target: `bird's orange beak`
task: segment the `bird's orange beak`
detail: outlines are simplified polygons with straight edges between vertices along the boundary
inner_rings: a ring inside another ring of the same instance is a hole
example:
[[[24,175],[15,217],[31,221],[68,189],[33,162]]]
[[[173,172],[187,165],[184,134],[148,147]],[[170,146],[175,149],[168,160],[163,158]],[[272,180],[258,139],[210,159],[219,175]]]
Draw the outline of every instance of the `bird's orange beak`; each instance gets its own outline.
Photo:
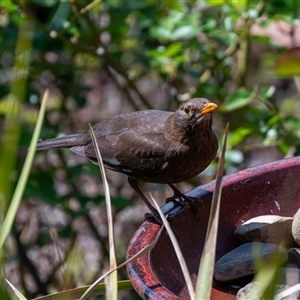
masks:
[[[201,115],[204,115],[212,112],[217,109],[218,105],[217,107],[217,104],[213,103],[209,103],[205,104],[203,108],[200,111]]]

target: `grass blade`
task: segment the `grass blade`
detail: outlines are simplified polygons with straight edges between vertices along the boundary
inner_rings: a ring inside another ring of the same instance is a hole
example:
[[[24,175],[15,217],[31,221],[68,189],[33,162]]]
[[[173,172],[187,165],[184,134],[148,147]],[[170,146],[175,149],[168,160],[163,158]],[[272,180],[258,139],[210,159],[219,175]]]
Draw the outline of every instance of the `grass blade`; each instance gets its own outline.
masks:
[[[279,271],[280,267],[282,266],[285,261],[285,257],[283,247],[279,247],[271,256],[267,261],[262,261],[262,255],[260,246],[256,245],[253,249],[255,260],[255,267],[257,272],[252,282],[258,282],[258,284],[255,288],[255,294],[259,295],[263,299],[274,299],[276,292],[276,284],[280,276]]]
[[[229,124],[227,124],[225,130],[223,144],[220,158],[217,171],[215,188],[213,196],[212,201],[208,225],[205,243],[200,263],[196,287],[196,299],[211,299],[211,289],[213,280],[213,276],[215,259],[215,254],[217,238],[218,227],[220,206],[222,186],[221,187],[223,172],[224,160],[226,148],[226,144],[229,127]]]
[[[156,208],[161,218],[170,238],[171,242],[173,246],[178,260],[185,280],[189,294],[191,299],[195,299],[195,293],[192,282],[187,265],[182,254],[180,247],[173,231],[167,220],[167,219],[161,210],[159,206],[151,194],[150,194]]]
[[[0,248],[1,250],[9,233],[13,222],[23,194],[27,181],[30,171],[35,152],[36,146],[40,133],[46,108],[46,105],[48,97],[48,91],[46,91],[43,97],[41,107],[39,112],[37,121],[31,141],[28,153],[26,157],[24,165],[14,193],[6,215],[0,230]]]
[[[76,288],[62,291],[44,296],[41,296],[30,300],[68,300],[79,299],[81,295],[89,290],[91,286],[83,286]],[[101,295],[105,293],[106,284],[99,284],[99,283],[89,292],[89,297]],[[118,290],[124,290],[131,289],[133,288],[131,283],[128,279],[123,281],[119,281],[118,284]]]
[[[289,296],[296,292],[299,292],[300,290],[300,283],[297,284],[281,292],[274,297],[274,300],[281,300],[288,297]]]
[[[11,85],[10,94],[5,100],[1,101],[2,107],[2,111],[5,115],[5,133],[0,132],[0,211],[2,215],[0,217],[0,223],[4,219],[3,215],[5,214],[11,199],[12,194],[13,182],[12,180],[15,169],[17,158],[17,152],[20,138],[21,126],[22,103],[24,100],[26,93],[26,87],[28,74],[29,72],[30,58],[34,29],[34,23],[27,21],[20,25],[15,52],[15,59],[13,69],[13,81]]]
[[[86,291],[81,297],[79,300],[84,300],[89,296],[91,295],[93,290],[97,288],[100,282],[107,276],[116,270],[119,269],[124,266],[128,263],[140,257],[141,257],[147,253],[152,250],[158,241],[161,235],[164,228],[164,224],[160,229],[154,240],[148,246],[141,250],[133,256],[115,268],[110,270],[95,281]]]
[[[104,167],[100,151],[97,142],[92,126],[89,123],[90,132],[93,144],[97,157],[98,163],[99,161],[99,166],[102,176],[104,188],[106,205],[107,212],[108,226],[109,249],[110,263],[110,270],[114,269],[115,271],[111,273],[107,279],[106,299],[117,299],[117,271],[116,273],[117,268],[114,239],[114,229],[113,225],[112,212],[110,195],[109,188]]]
[[[10,281],[6,279],[6,281],[13,291],[18,298],[20,300],[26,300],[28,299],[24,297],[14,286]]]

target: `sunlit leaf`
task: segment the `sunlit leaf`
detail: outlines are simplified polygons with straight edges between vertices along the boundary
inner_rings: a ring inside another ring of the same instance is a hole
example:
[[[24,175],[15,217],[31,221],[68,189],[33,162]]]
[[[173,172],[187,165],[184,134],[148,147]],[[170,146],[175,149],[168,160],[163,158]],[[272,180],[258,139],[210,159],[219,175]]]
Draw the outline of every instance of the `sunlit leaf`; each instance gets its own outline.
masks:
[[[248,136],[253,132],[253,129],[249,128],[241,127],[231,132],[230,133],[228,137],[228,143],[229,147],[233,147],[240,143],[241,142]]]
[[[265,132],[271,128],[273,126],[279,124],[282,119],[281,115],[277,114],[273,115],[275,116],[270,117],[268,121],[266,122],[264,126],[260,127],[261,131],[262,132],[264,133]]]
[[[240,108],[245,106],[253,101],[255,95],[253,91],[252,92],[243,88],[241,88],[236,92],[228,99],[226,101],[224,104],[223,109],[226,111],[233,111]]]
[[[152,27],[150,31],[151,35],[156,38],[163,41],[166,40],[170,39],[171,35],[171,30],[168,29],[164,27]]]
[[[247,1],[245,0],[207,0],[206,2],[211,5],[225,5],[223,4],[231,5],[235,7],[239,7],[244,6]]]
[[[172,38],[173,40],[182,39],[188,39],[196,36],[199,32],[199,28],[196,28],[192,26],[183,26],[175,30],[172,34]]]
[[[169,46],[168,46],[164,54],[165,56],[172,57],[177,54],[182,50],[182,44],[180,43],[173,43]]]
[[[276,90],[275,86],[271,85],[273,86],[263,88],[261,92],[261,97],[264,99],[272,97]]]

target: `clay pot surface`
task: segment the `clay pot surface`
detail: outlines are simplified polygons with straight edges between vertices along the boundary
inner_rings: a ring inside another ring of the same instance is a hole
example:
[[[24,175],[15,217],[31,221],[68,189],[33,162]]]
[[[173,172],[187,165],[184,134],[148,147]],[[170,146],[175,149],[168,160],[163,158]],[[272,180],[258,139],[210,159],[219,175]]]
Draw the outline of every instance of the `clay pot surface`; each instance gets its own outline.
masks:
[[[270,215],[293,216],[300,206],[300,157],[281,160],[247,169],[223,178],[221,207],[216,256],[216,260],[241,244],[234,236],[235,229],[248,219],[265,214]],[[163,233],[152,251],[128,264],[127,268],[130,279],[138,293],[145,299],[189,299],[184,279],[171,243],[167,234]],[[173,201],[164,205],[162,209],[172,217],[171,225],[178,239],[182,251],[187,263],[194,284],[196,283],[199,264],[203,248],[206,232],[212,196],[215,185],[214,181],[208,184],[198,187],[187,193],[187,195],[201,198],[203,202],[199,202],[200,218],[190,209],[183,208]],[[152,242],[161,226],[147,221],[138,229],[130,242],[127,255],[128,259]],[[226,285],[215,282],[212,291],[212,299],[224,300],[235,299],[238,290]]]

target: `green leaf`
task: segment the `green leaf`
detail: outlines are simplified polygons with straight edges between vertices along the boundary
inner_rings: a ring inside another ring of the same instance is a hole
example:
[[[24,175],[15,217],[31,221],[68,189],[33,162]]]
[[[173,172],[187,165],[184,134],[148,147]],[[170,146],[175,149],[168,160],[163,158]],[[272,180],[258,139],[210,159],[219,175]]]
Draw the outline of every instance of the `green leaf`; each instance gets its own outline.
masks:
[[[277,148],[284,154],[287,154],[290,148],[290,147],[289,143],[285,142],[286,141],[282,141],[278,144]]]
[[[227,111],[233,111],[237,109],[241,108],[245,106],[253,101],[255,95],[255,91],[250,92],[244,88],[241,88],[236,92],[228,99],[226,101],[223,107],[224,110]]]
[[[184,39],[189,39],[195,37],[200,32],[199,28],[196,28],[193,26],[186,25],[178,28],[172,33],[172,38],[173,40]]]
[[[37,0],[32,1],[34,2],[38,5],[44,6],[45,7],[49,7],[49,8],[54,6],[55,5],[59,3],[59,1],[57,0],[42,0],[44,1]]]
[[[171,45],[167,47],[166,52],[165,50],[164,55],[168,57],[172,57],[181,52],[182,50],[182,44],[180,43],[172,43]]]
[[[206,3],[214,6],[221,5],[230,5],[238,8],[239,7],[244,7],[245,3],[246,5],[247,0],[207,0]]]
[[[261,92],[261,97],[264,99],[272,97],[276,90],[276,87],[272,85],[273,86],[263,88]]]
[[[299,119],[296,118],[292,116],[287,116],[289,117],[285,117],[284,122],[285,127],[289,129],[290,130],[295,132],[300,130],[300,124]]]
[[[157,27],[152,27],[150,31],[150,34],[154,37],[162,41],[165,41],[170,39],[171,35],[171,30],[168,29],[164,27],[159,27],[155,26]]]
[[[206,0],[207,4],[216,6],[226,4],[227,1],[225,0],[207,0],[207,2]]]
[[[241,127],[236,130],[229,133],[228,139],[228,143],[229,147],[233,147],[240,143],[241,142],[249,135],[254,131],[252,130],[254,129]]]
[[[282,120],[282,119],[281,115],[277,114],[273,115],[275,116],[271,116],[263,126],[260,126],[260,132],[265,133],[271,128],[273,127],[277,127],[279,123],[280,125]]]

